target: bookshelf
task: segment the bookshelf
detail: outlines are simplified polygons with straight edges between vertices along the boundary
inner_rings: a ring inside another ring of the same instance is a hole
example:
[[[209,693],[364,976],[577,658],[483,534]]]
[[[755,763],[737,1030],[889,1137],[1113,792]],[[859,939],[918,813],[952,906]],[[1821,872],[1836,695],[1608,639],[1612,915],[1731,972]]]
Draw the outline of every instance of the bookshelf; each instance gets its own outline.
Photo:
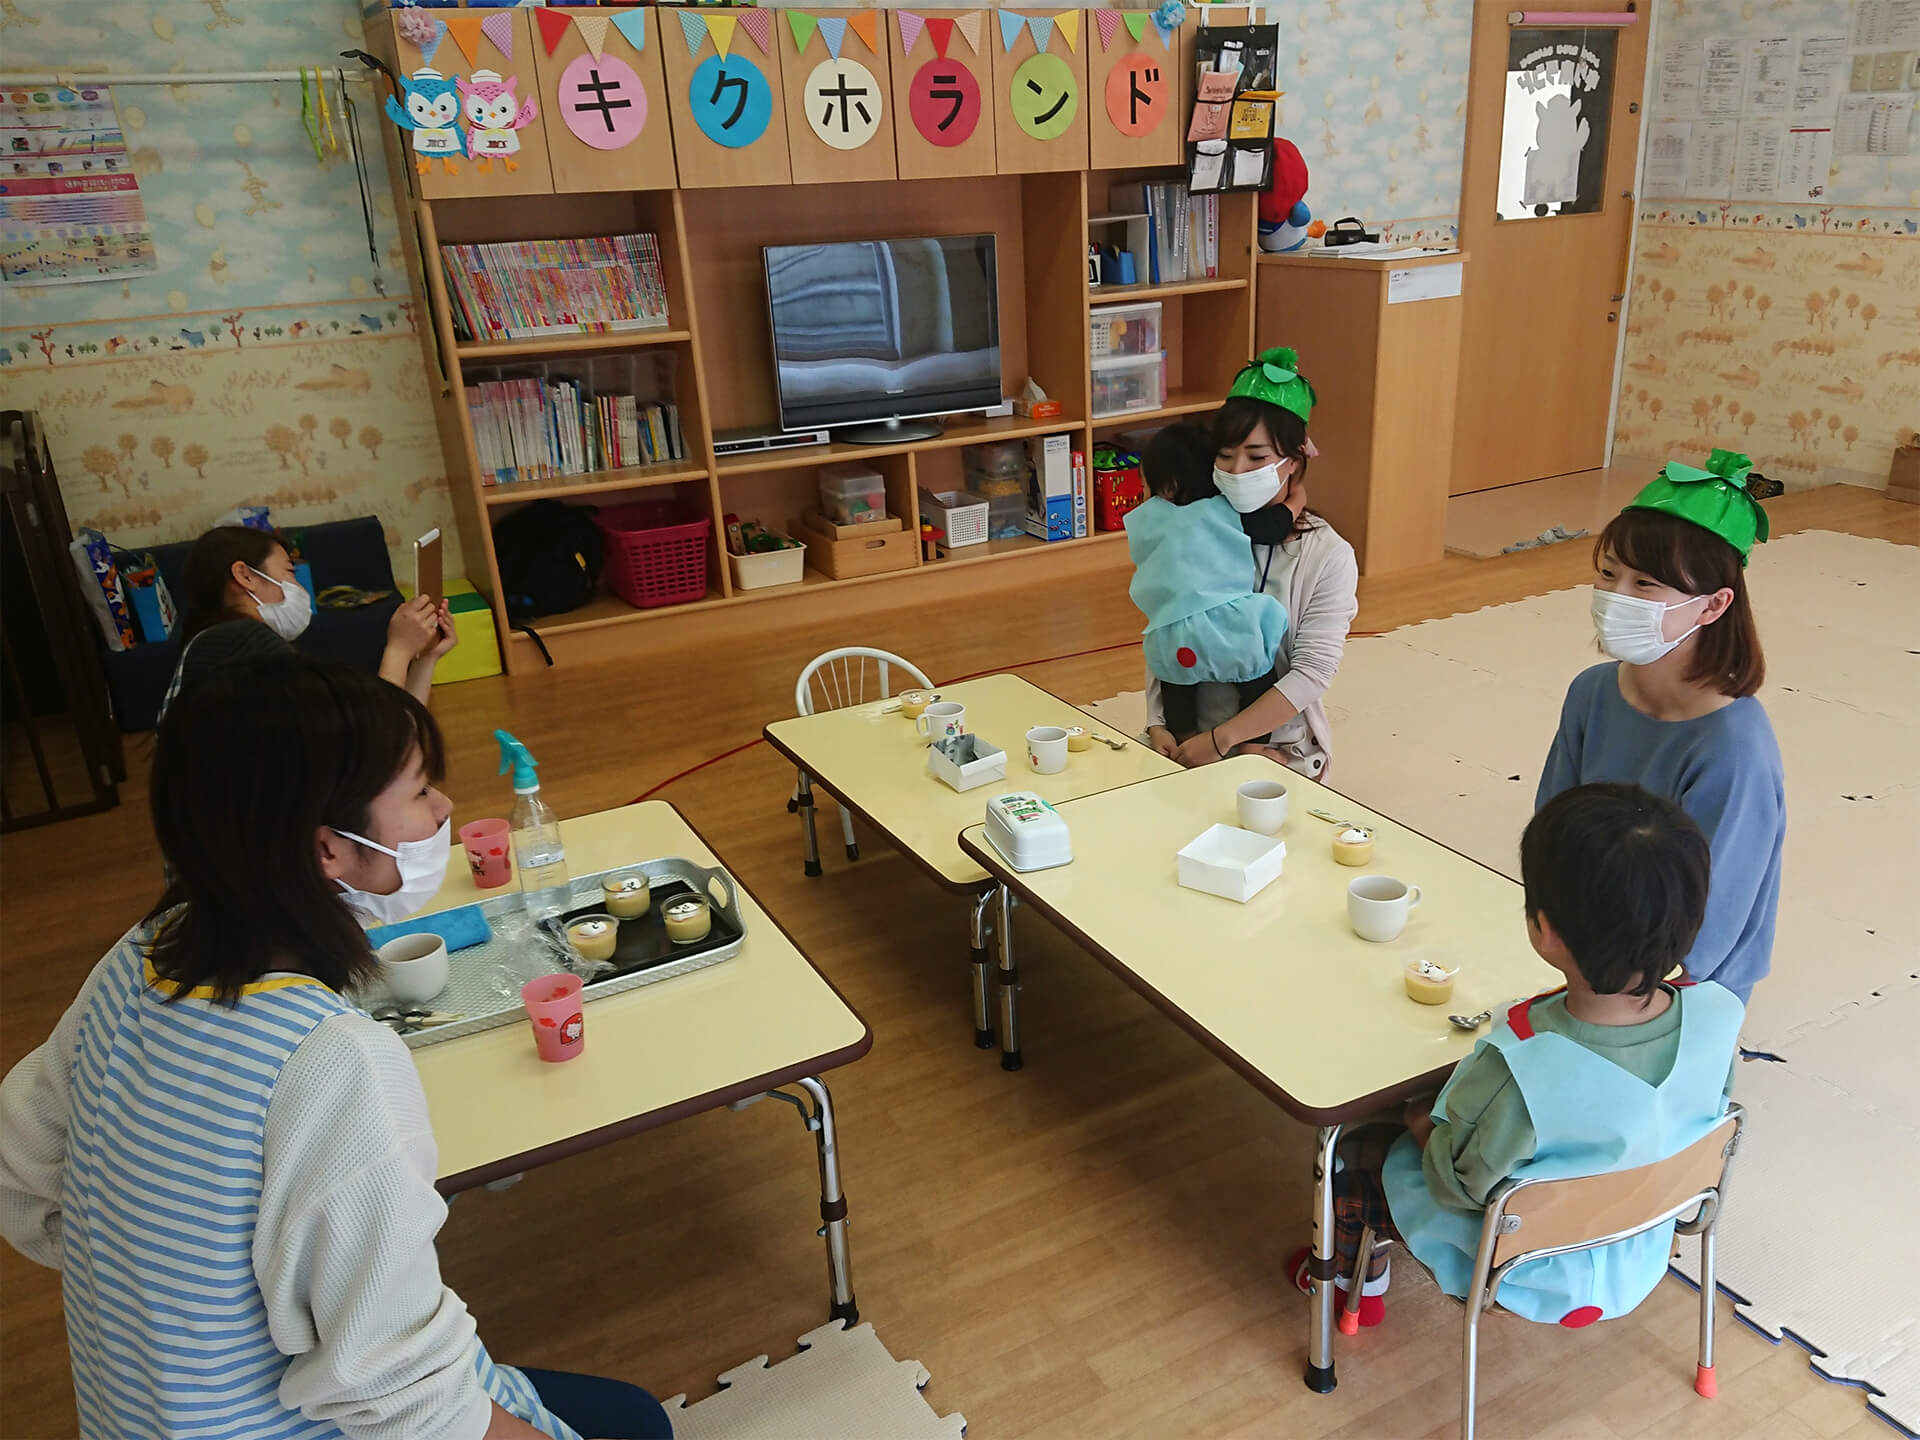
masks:
[[[772,625],[803,625],[922,598],[954,597],[1127,563],[1123,531],[1049,543],[1021,536],[964,548],[892,571],[833,579],[810,565],[799,584],[735,592],[725,554],[724,516],[731,512],[784,532],[816,502],[820,467],[852,459],[882,473],[890,510],[917,537],[920,492],[962,488],[962,450],[993,441],[1065,434],[1090,459],[1095,441],[1213,410],[1254,348],[1255,195],[1221,195],[1218,274],[1169,284],[1089,287],[1085,268],[1089,235],[1110,218],[1109,191],[1118,182],[1177,179],[1185,103],[1157,137],[1119,137],[1088,80],[1103,77],[1131,43],[1123,29],[1111,55],[1096,44],[1092,13],[1084,13],[1079,56],[1084,122],[1053,142],[994,137],[1007,61],[987,11],[978,55],[962,55],[994,94],[982,108],[982,136],[950,150],[910,142],[903,83],[932,53],[924,32],[903,61],[897,13],[878,29],[891,70],[848,40],[894,98],[884,167],[873,156],[842,169],[791,134],[789,89],[821,54],[796,55],[787,25],[776,24],[776,58],[748,52],[775,86],[771,128],[749,151],[720,156],[683,114],[688,74],[711,51],[689,56],[670,6],[649,12],[644,52],[618,51],[650,87],[662,155],[589,150],[561,125],[551,69],[579,58],[573,31],[546,57],[527,10],[516,13],[518,69],[537,72],[544,115],[521,141],[544,152],[530,191],[524,162],[509,187],[469,173],[419,175],[401,131],[383,123],[396,194],[416,239],[407,263],[428,312],[421,339],[441,391],[434,405],[469,579],[491,599],[509,674],[545,669],[541,646],[508,626],[490,526],[533,500],[598,505],[667,498],[712,522],[706,597],[672,607],[638,610],[604,590],[581,609],[534,622],[559,667],[689,641],[739,642]],[[714,432],[765,423],[777,412],[760,251],[764,245],[986,232],[997,236],[1003,393],[1015,394],[1030,375],[1064,408],[1059,417],[950,417],[938,438],[887,445],[842,444],[716,457]],[[669,370],[687,458],[531,481],[485,484],[468,408],[469,386],[518,366],[628,356]],[[668,309],[665,327],[516,339],[457,339],[440,246],[627,235],[657,236]],[[1162,303],[1167,395],[1156,409],[1092,419],[1089,309],[1149,298]],[[390,24],[369,24],[370,44],[403,75],[421,63]],[[1190,70],[1194,27],[1174,37],[1177,71]]]

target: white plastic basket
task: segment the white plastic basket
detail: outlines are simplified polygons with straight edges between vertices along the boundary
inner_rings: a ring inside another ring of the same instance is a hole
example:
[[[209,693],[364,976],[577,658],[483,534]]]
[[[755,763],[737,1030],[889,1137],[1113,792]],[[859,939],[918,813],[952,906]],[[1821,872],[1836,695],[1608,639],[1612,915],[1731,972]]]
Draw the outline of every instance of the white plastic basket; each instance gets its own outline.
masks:
[[[931,492],[922,490],[920,494],[921,519],[932,523],[940,537],[940,543],[949,549],[986,542],[990,536],[990,503],[966,491]]]
[[[780,550],[728,556],[734,589],[743,591],[802,582],[807,548],[803,542],[793,547]]]

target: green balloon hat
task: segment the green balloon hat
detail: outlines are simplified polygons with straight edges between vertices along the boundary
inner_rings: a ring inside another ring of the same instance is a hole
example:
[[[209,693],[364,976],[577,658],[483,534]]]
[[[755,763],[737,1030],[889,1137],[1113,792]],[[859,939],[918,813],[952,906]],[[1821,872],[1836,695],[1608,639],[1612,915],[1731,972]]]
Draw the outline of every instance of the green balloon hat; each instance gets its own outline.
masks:
[[[1297,353],[1289,347],[1277,347],[1266,351],[1237,374],[1228,392],[1228,398],[1246,396],[1271,403],[1294,414],[1304,422],[1308,421],[1317,398],[1313,386],[1299,371]]]
[[[1624,508],[1650,510],[1672,515],[1711,531],[1733,546],[1745,566],[1754,544],[1769,539],[1769,522],[1765,511],[1746,486],[1753,462],[1744,454],[1715,448],[1704,469],[1673,461]]]

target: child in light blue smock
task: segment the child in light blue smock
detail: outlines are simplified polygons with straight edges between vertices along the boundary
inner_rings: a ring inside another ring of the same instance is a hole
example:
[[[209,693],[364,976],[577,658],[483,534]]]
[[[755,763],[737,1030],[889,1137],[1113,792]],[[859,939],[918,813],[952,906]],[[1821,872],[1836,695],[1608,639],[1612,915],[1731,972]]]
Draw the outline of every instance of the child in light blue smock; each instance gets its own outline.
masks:
[[[1675,804],[1633,785],[1595,784],[1568,789],[1540,809],[1522,836],[1521,857],[1529,935],[1536,953],[1566,976],[1566,988],[1514,1005],[1459,1066],[1434,1102],[1408,1105],[1404,1128],[1371,1126],[1343,1140],[1335,1183],[1335,1243],[1342,1277],[1351,1275],[1363,1227],[1403,1244],[1446,1293],[1462,1298],[1470,1287],[1486,1202],[1508,1178],[1557,1179],[1623,1170],[1660,1162],[1704,1137],[1724,1115],[1744,1005],[1722,985],[1661,983],[1686,955],[1706,913],[1709,847],[1699,827]],[[1497,1304],[1527,1319],[1576,1327],[1628,1313],[1647,1297],[1667,1269],[1675,1226],[1668,1225],[1591,1251],[1531,1261],[1514,1269],[1499,1288]],[[1363,1326],[1380,1323],[1387,1277],[1383,1254],[1374,1258],[1357,1317]]]
[[[1207,431],[1194,424],[1177,424],[1163,429],[1145,450],[1142,467],[1150,496],[1124,519],[1135,573],[1129,595],[1148,621],[1143,644],[1148,667],[1162,687],[1167,729],[1181,742],[1197,733],[1197,686],[1208,681],[1235,684],[1239,690],[1238,709],[1252,703],[1277,682],[1277,661],[1289,618],[1279,600],[1254,588],[1258,575],[1240,512],[1214,487],[1212,443]]]

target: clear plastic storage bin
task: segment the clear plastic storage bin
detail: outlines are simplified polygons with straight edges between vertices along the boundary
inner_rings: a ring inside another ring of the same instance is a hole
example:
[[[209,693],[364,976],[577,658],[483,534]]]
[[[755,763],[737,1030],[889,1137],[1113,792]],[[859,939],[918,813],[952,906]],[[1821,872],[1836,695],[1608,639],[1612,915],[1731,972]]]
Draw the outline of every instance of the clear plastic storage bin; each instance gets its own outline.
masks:
[[[1094,361],[1092,365],[1092,416],[1097,419],[1156,409],[1165,403],[1165,354],[1156,354]]]
[[[1104,359],[1155,355],[1162,351],[1162,304],[1156,301],[1092,309],[1090,317],[1091,358],[1096,363]]]
[[[850,525],[885,519],[887,502],[884,477],[877,471],[856,463],[823,466],[819,472],[819,489],[822,515],[836,523]]]

